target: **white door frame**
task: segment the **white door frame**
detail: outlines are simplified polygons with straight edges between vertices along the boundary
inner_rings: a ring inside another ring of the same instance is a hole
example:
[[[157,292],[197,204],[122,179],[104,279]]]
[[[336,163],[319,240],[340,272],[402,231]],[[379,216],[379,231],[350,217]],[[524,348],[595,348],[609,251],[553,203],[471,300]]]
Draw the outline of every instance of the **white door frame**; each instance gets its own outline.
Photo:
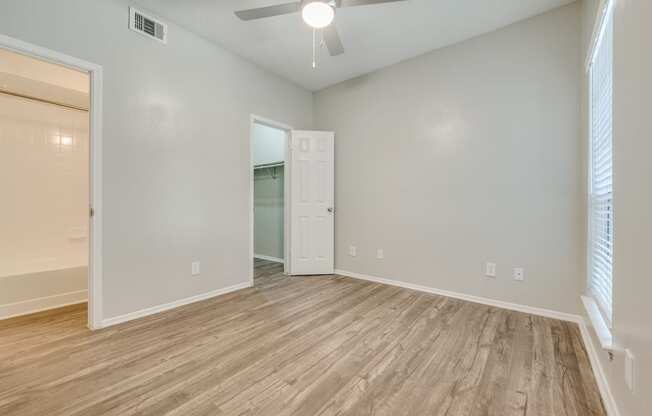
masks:
[[[102,67],[92,63],[10,37],[0,34],[0,48],[88,73],[90,78],[90,89],[91,103],[89,113],[90,129],[89,133],[90,151],[89,159],[90,189],[90,205],[89,210],[94,214],[89,218],[90,233],[88,279],[88,327],[93,330],[101,328],[103,316],[102,299]]]
[[[254,248],[254,158],[253,133],[255,124],[260,124],[286,131],[284,177],[284,273],[289,275],[290,253],[289,249],[290,239],[290,212],[289,205],[291,188],[290,190],[289,181],[291,168],[290,163],[290,134],[293,129],[292,126],[263,117],[251,113],[250,119],[249,134],[250,160],[249,169],[250,178],[249,225],[250,231],[249,235],[250,245],[250,283],[253,287],[254,281],[254,257],[255,255]]]

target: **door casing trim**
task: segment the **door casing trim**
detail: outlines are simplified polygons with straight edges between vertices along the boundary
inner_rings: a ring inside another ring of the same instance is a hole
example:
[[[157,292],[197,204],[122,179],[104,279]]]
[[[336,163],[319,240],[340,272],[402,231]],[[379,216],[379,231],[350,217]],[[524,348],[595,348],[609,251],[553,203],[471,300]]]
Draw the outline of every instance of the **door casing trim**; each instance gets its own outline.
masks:
[[[88,278],[88,327],[93,330],[101,328],[103,320],[103,299],[102,290],[103,286],[102,265],[102,218],[103,214],[102,201],[102,111],[103,72],[102,66],[37,45],[4,35],[0,33],[0,48],[34,58],[88,73],[90,80],[90,102],[89,117],[90,125],[89,134],[90,152],[89,159],[90,191],[89,212],[91,208],[94,214],[89,218],[90,232]]]

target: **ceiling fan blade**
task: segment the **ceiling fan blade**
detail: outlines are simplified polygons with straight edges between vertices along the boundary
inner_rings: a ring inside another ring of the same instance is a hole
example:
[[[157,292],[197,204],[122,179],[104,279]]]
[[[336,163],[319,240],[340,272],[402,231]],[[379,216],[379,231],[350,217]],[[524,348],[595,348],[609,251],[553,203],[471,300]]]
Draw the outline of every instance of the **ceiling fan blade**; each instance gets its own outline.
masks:
[[[406,0],[338,0],[338,7],[347,7],[360,6],[377,4],[393,2],[408,1]]]
[[[300,11],[300,2],[294,2],[292,3],[288,3],[258,8],[236,11],[235,15],[245,21],[270,17],[288,14],[295,13]]]
[[[331,56],[335,56],[340,55],[344,53],[344,48],[336,28],[335,28],[334,24],[332,24],[323,29],[324,40]]]

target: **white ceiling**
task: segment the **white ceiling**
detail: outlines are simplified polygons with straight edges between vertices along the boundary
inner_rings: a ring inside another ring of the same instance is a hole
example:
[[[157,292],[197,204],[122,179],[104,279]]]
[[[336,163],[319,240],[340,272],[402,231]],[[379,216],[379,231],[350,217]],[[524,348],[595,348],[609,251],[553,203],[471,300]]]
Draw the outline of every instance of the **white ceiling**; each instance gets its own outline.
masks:
[[[312,31],[302,21],[299,14],[288,15],[246,22],[238,19],[232,12],[238,10],[284,3],[292,0],[137,0],[144,6],[157,14],[238,54],[259,65],[311,90],[318,90],[325,87],[472,37],[492,31],[518,21],[573,2],[575,0],[409,0],[402,2],[337,9],[335,23],[345,48],[345,54],[331,58],[325,48],[320,51],[316,70],[311,67],[312,43]]]

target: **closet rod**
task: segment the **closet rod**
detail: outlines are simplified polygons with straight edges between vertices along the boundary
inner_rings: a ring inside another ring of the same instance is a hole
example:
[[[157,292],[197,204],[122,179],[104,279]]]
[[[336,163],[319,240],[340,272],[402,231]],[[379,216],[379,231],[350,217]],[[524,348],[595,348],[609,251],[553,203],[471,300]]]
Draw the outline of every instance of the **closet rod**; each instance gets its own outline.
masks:
[[[65,104],[54,101],[49,100],[30,96],[5,90],[0,88],[0,93],[7,95],[25,99],[44,103],[63,107],[75,110],[87,112],[90,111],[86,108],[80,107],[72,105]]]

